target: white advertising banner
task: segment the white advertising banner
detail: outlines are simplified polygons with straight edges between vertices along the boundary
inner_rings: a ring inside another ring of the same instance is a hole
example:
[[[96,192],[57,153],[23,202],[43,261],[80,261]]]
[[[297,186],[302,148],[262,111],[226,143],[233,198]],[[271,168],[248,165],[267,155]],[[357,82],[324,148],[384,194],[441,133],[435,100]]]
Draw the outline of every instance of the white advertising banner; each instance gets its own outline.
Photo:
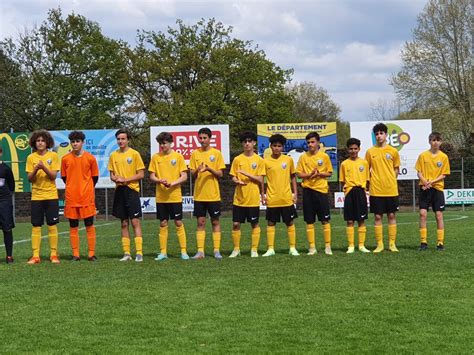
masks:
[[[173,149],[184,156],[187,165],[194,150],[200,147],[198,139],[198,132],[200,128],[207,127],[212,131],[213,135],[211,139],[211,146],[221,151],[224,159],[225,164],[230,164],[229,125],[188,125],[186,126],[154,126],[150,127],[150,142],[151,156],[159,151],[159,145],[156,140],[157,135],[162,132],[170,132],[173,136]]]
[[[446,205],[473,204],[474,204],[474,189],[470,188],[466,189],[448,189],[444,190],[445,202]]]
[[[416,161],[420,153],[429,149],[428,136],[432,132],[431,119],[423,119],[421,120],[402,120],[386,121],[382,122],[388,127],[387,139],[387,143],[398,150],[401,162],[399,180],[412,180],[417,179],[417,174],[415,168]],[[359,156],[364,159],[367,149],[375,144],[375,137],[372,131],[373,126],[378,122],[375,121],[368,121],[364,122],[350,122],[350,131],[351,137],[358,138],[361,142],[361,149]]]
[[[343,208],[344,206],[344,204],[345,196],[343,192],[335,192],[334,195],[335,208]],[[366,191],[367,205],[370,206],[369,197],[368,191],[367,193]]]
[[[141,197],[140,199],[142,211],[144,213],[156,213],[156,198],[154,197]],[[183,207],[183,212],[192,212],[194,209],[194,201],[192,196],[184,196],[182,197]]]

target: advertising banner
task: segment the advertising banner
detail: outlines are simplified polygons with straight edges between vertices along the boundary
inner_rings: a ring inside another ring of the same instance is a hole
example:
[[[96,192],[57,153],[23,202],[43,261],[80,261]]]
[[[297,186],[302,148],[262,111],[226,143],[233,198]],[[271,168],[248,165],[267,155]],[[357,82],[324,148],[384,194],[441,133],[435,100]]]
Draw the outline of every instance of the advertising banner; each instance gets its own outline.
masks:
[[[156,213],[156,198],[154,197],[140,197],[142,212],[145,213]],[[193,196],[182,196],[183,210],[183,212],[193,212],[194,208],[194,203]]]
[[[429,149],[428,137],[431,132],[431,119],[423,119],[421,120],[400,120],[388,121],[382,122],[388,127],[387,138],[387,143],[391,146],[398,150],[401,162],[400,171],[398,178],[400,180],[412,180],[417,179],[417,174],[415,168],[416,161],[420,153]],[[376,143],[372,128],[378,122],[372,121],[365,122],[351,122],[350,127],[351,137],[355,137],[361,141],[361,149],[359,156],[363,159],[367,150]]]
[[[28,180],[27,173],[25,172],[26,166],[26,161],[28,156],[31,152],[31,149],[29,145],[29,134],[21,131],[20,133],[0,133],[0,145],[2,146],[3,152],[2,160],[6,162],[12,169],[15,181],[15,188],[16,192],[31,192],[31,185]]]
[[[183,155],[187,165],[188,164],[192,153],[196,148],[197,150],[200,146],[198,139],[198,132],[200,128],[207,127],[212,131],[213,135],[211,139],[211,146],[221,151],[224,159],[225,164],[230,164],[229,125],[190,125],[185,126],[154,126],[150,127],[150,142],[151,156],[159,151],[159,145],[156,140],[157,135],[162,132],[170,132],[173,136],[173,149],[177,152]]]
[[[445,202],[446,205],[455,205],[470,204],[474,204],[474,189],[470,188],[471,189],[448,189],[444,190]]]
[[[270,136],[274,134],[281,134],[287,138],[287,142],[284,148],[284,153],[292,157],[296,166],[299,158],[307,149],[305,137],[308,133],[315,131],[320,135],[321,141],[321,150],[329,155],[334,170],[331,177],[327,181],[337,181],[337,147],[336,122],[311,123],[297,123],[257,124],[258,144],[258,154],[263,157],[271,155],[271,151],[269,141]]]

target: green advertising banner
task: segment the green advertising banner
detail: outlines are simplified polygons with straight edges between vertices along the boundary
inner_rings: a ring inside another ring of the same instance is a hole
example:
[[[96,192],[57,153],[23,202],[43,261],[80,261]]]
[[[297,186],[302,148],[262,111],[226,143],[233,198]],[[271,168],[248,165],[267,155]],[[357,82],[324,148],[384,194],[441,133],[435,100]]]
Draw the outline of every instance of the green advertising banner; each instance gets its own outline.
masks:
[[[3,153],[2,160],[6,162],[11,166],[15,180],[16,186],[16,192],[31,192],[31,185],[28,180],[27,174],[25,171],[27,158],[31,151],[29,144],[29,137],[27,133],[22,132],[20,133],[0,133],[0,143],[3,149]]]

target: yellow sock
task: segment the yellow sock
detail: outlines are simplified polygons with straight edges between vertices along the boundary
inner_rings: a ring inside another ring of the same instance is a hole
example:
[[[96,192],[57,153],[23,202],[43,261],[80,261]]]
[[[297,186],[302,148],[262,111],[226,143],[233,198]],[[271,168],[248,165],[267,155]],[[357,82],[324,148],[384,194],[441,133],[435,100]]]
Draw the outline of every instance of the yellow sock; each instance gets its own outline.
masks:
[[[136,254],[143,255],[142,245],[143,243],[143,238],[141,236],[137,236],[134,238],[136,250]]]
[[[306,226],[306,230],[307,238],[310,250],[315,248],[315,228],[314,224],[307,224]]]
[[[331,247],[331,228],[330,223],[328,223],[323,225],[323,234],[325,243],[325,247]]]
[[[295,248],[296,246],[296,231],[294,223],[293,225],[287,227],[287,231],[289,246],[291,248]]]
[[[57,251],[58,247],[58,232],[57,225],[51,225],[53,226],[48,226],[48,233],[50,248],[50,256],[56,256],[58,255]]]
[[[395,224],[389,224],[388,227],[388,232],[389,242],[391,245],[395,244],[397,235],[397,225]]]
[[[32,245],[33,257],[39,257],[40,255],[41,234],[41,227],[32,227],[32,231],[31,235],[32,241]]]
[[[251,250],[253,251],[257,251],[258,249],[261,232],[261,230],[259,226],[256,227],[252,229],[251,238]]]
[[[198,230],[196,233],[197,243],[198,252],[203,252],[204,254],[205,240],[206,234],[205,230],[201,231]]]
[[[428,244],[427,243],[427,228],[421,228],[419,229],[420,237],[420,243]]]
[[[348,244],[349,247],[354,247],[354,227],[352,226],[348,227],[346,227],[346,232]]]
[[[212,233],[213,243],[214,251],[216,251],[220,249],[221,241],[221,232],[214,232]]]
[[[122,237],[122,245],[124,253],[125,254],[130,254],[130,238]]]
[[[159,234],[160,252],[162,254],[167,254],[167,250],[168,232],[168,226],[161,227],[160,225]]]
[[[274,249],[275,233],[275,226],[267,226],[267,241],[268,249]]]
[[[375,237],[377,245],[377,247],[382,247],[383,249],[383,225],[375,225],[374,229],[375,233]]]
[[[367,229],[365,225],[363,226],[359,226],[358,229],[358,233],[359,247],[361,247],[365,245],[366,235]]]
[[[233,242],[234,250],[240,250],[241,230],[232,230],[232,240]]]
[[[437,232],[437,245],[444,245],[444,229],[438,229]]]
[[[179,245],[180,245],[181,253],[185,253],[187,252],[186,239],[186,234],[184,224],[176,228],[176,231],[178,239]]]

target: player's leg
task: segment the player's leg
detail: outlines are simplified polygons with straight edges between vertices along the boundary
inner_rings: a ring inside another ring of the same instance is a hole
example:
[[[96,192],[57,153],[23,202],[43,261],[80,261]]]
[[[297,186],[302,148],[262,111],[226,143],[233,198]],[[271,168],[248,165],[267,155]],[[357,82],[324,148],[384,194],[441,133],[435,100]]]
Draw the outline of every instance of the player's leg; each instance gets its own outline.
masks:
[[[32,247],[32,257],[28,260],[28,264],[35,264],[40,263],[40,257],[41,235],[41,228],[43,224],[44,220],[44,216],[45,212],[42,201],[31,201],[31,212],[30,210],[32,229],[31,233]]]
[[[121,219],[121,237],[123,252],[123,257],[119,260],[122,261],[128,261],[132,260],[131,255],[131,245],[129,229],[129,221],[128,216],[127,218]]]
[[[280,216],[279,207],[267,207],[266,213],[267,225],[266,231],[267,235],[267,251],[262,256],[266,257],[275,255],[274,245],[275,241],[275,227],[276,223],[280,221]]]
[[[191,258],[196,260],[205,258],[205,243],[206,233],[205,229],[206,223],[206,217],[207,209],[206,202],[199,201],[195,201],[194,206],[194,210],[193,214],[196,218],[197,222],[196,236],[197,246],[197,253]]]
[[[443,216],[443,212],[445,208],[445,202],[444,195],[442,191],[435,190],[434,193],[433,209],[435,213],[437,225],[437,250],[441,251],[445,249],[444,244],[445,232]]]
[[[169,231],[168,221],[170,217],[170,210],[168,205],[171,205],[167,203],[157,203],[157,217],[160,222],[158,236],[159,245],[160,251],[154,260],[159,261],[168,259],[167,252],[167,246]]]
[[[94,215],[84,218],[84,223],[86,230],[86,234],[88,245],[88,260],[91,261],[97,261],[96,252],[95,254],[96,244],[96,231],[94,223]],[[95,215],[95,210],[94,212]],[[95,209],[95,205],[94,208]]]
[[[178,220],[176,216],[174,220],[175,223],[178,240],[180,246],[181,258],[183,260],[189,260],[189,257],[187,253],[186,235],[185,228],[184,224],[182,220],[182,204],[178,204],[180,205],[181,214]]]
[[[6,263],[8,264],[13,263],[13,234],[12,229],[15,227],[13,215],[13,205],[10,199],[5,200],[0,200],[0,227],[3,231],[5,250],[6,248]]]
[[[251,207],[249,209],[251,228],[251,257],[258,257],[258,250],[261,233],[261,230],[259,224],[259,216],[260,212],[259,207]]]
[[[349,254],[354,253],[355,248],[354,245],[354,221],[352,220],[347,220],[346,223],[346,234],[348,245],[347,253]]]
[[[384,208],[383,201],[382,202],[383,197],[370,196],[370,209],[373,214],[374,212],[374,225],[375,239],[377,245],[373,252],[378,254],[384,250],[383,233],[383,226],[382,221]]]
[[[315,205],[312,200],[311,189],[307,188],[303,188],[303,216],[306,223],[306,233],[308,244],[308,255],[313,255],[317,253],[315,241],[316,236],[315,231],[315,226],[314,224],[316,220],[316,214]]]
[[[135,234],[134,243],[135,241],[136,254],[135,261],[138,262],[142,262],[143,260],[143,243],[142,232],[141,223],[139,218],[132,218],[131,221],[132,226],[134,230],[134,236]]]
[[[366,220],[362,219],[358,221],[358,250],[364,253],[370,253],[370,249],[369,251],[365,246],[367,228],[365,224],[365,221]]]
[[[233,205],[233,209],[232,218],[233,219],[232,230],[233,251],[228,257],[233,258],[240,256],[240,251],[241,229],[241,223],[245,222],[245,208],[240,206]]]
[[[208,212],[211,217],[212,231],[213,247],[214,257],[218,260],[222,260],[222,255],[220,254],[221,238],[221,231],[220,220],[219,220],[221,212],[220,209],[220,200],[215,202],[208,202]]]
[[[74,218],[67,218],[69,219],[70,239],[70,243],[72,252],[72,256],[71,260],[74,261],[79,261],[80,259],[79,244],[80,244],[79,233],[79,220]],[[71,216],[69,212],[67,216]]]
[[[46,208],[46,220],[48,227],[48,236],[50,247],[50,261],[55,264],[60,264],[58,253],[58,238],[59,240],[57,224],[59,223],[59,203],[57,199],[53,199],[55,200],[50,200],[44,201]]]
[[[282,218],[287,227],[287,232],[289,248],[289,254],[293,256],[300,256],[296,248],[296,231],[294,223],[294,218],[297,218],[297,214],[294,205],[289,206],[281,208],[282,214]]]
[[[387,213],[388,221],[388,228],[389,246],[389,250],[393,252],[397,252],[399,251],[396,246],[397,228],[396,216],[395,212],[389,212],[391,213]]]

